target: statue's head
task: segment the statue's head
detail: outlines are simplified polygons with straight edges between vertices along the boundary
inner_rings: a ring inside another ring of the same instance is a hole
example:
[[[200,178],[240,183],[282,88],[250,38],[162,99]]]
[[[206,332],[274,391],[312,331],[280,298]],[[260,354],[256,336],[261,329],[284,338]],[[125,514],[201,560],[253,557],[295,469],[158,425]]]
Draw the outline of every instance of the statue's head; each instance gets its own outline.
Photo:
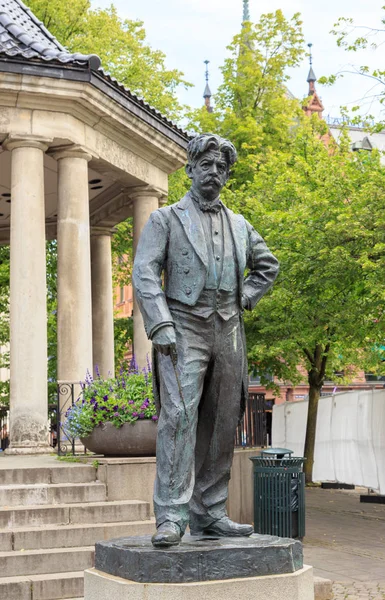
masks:
[[[237,153],[233,144],[229,141],[214,134],[202,134],[192,139],[189,143],[187,151],[188,155],[188,162],[186,166],[186,171],[192,182],[192,190],[196,192],[206,200],[210,201],[216,199],[229,177],[231,166],[237,161]]]

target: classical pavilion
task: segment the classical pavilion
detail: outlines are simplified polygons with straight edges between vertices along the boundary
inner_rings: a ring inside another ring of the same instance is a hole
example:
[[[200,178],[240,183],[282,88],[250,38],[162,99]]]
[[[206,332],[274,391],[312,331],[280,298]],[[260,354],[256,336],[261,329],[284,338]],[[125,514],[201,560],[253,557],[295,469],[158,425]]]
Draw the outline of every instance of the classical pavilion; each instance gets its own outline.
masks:
[[[121,85],[103,70],[97,55],[70,54],[20,0],[0,0],[0,244],[10,244],[11,263],[10,316],[10,451],[16,453],[48,452],[47,390],[46,240],[57,239],[58,260],[58,382],[79,382],[98,364],[102,376],[114,372],[114,355],[111,238],[115,225],[132,215],[134,227],[134,248],[149,214],[166,201],[168,192],[168,175],[182,166],[186,159],[187,134]],[[138,364],[144,364],[150,348],[139,312],[134,303],[134,346]]]

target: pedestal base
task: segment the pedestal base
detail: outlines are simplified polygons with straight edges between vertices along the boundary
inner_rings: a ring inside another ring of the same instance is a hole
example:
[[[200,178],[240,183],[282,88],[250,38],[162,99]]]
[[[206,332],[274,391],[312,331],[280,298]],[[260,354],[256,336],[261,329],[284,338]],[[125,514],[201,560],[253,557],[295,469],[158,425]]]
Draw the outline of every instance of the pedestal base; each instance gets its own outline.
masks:
[[[105,600],[109,598],[116,600],[253,600],[314,600],[314,590],[313,571],[312,567],[306,566],[294,573],[235,579],[189,583],[173,583],[169,584],[141,583],[131,581],[117,577],[92,569],[85,572],[85,589],[84,600]]]
[[[283,574],[296,572],[303,567],[302,545],[299,541],[271,536],[254,534],[249,537],[226,537],[218,538],[206,536],[201,537],[197,536],[185,535],[180,545],[161,549],[152,547],[151,536],[128,537],[98,542],[96,546],[95,559],[95,568],[99,571],[140,583],[186,583]]]

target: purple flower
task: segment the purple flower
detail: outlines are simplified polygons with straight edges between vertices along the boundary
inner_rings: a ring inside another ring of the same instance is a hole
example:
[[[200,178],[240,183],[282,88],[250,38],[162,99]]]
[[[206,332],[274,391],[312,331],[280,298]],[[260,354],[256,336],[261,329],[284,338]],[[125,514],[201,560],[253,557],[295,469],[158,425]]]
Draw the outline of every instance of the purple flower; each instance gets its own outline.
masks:
[[[137,412],[133,412],[132,415],[133,417],[137,417],[138,415],[138,413]]]
[[[134,403],[134,401],[133,400],[129,400],[128,404],[133,405]]]
[[[139,414],[139,418],[142,419],[146,418],[145,417],[145,415],[143,412]]]
[[[115,412],[114,415],[115,417],[119,417],[120,416],[118,412]]]
[[[114,411],[117,411],[119,408],[118,404],[117,406],[116,404],[113,408]]]
[[[94,397],[92,397],[90,401],[91,404],[95,404],[96,402],[96,398]]]
[[[153,422],[154,421],[158,421],[158,417],[159,416],[155,415],[153,416],[152,417]]]
[[[98,365],[96,365],[95,368],[96,374],[99,379],[101,379],[101,377]]]
[[[104,395],[106,396],[103,396],[103,400],[107,401],[108,399],[108,395]]]

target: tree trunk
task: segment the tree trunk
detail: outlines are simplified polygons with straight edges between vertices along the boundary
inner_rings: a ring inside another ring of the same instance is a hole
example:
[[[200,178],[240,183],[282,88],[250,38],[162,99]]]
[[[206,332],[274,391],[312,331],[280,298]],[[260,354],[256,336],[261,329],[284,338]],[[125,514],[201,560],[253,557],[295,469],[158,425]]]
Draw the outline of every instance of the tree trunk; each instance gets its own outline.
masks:
[[[310,386],[309,391],[309,395],[308,412],[306,434],[304,454],[306,460],[304,465],[305,479],[306,483],[311,483],[313,480],[313,474],[314,454],[316,433],[316,429],[319,399],[321,394],[322,385],[320,385],[311,380],[313,379],[310,372],[309,375],[309,382]]]

